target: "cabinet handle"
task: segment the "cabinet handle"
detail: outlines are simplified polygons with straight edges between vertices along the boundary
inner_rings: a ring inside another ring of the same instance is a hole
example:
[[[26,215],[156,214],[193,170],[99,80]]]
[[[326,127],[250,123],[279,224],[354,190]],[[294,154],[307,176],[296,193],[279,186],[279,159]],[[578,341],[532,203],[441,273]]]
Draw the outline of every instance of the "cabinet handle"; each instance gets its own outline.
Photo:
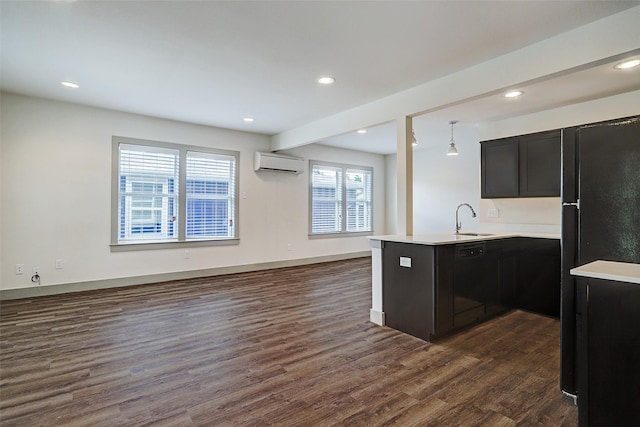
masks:
[[[570,203],[566,202],[562,203],[562,206],[575,206],[579,211],[580,207],[580,201],[578,198],[577,202]]]

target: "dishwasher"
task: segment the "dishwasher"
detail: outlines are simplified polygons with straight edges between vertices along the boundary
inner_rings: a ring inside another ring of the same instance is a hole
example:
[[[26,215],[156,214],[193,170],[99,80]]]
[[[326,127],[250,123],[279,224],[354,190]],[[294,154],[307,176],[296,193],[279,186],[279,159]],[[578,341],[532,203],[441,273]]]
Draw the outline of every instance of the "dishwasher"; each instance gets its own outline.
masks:
[[[486,242],[471,242],[456,245],[454,266],[453,295],[453,323],[455,328],[464,326],[478,322],[487,315],[487,301],[497,298],[499,294],[499,253],[487,246]]]

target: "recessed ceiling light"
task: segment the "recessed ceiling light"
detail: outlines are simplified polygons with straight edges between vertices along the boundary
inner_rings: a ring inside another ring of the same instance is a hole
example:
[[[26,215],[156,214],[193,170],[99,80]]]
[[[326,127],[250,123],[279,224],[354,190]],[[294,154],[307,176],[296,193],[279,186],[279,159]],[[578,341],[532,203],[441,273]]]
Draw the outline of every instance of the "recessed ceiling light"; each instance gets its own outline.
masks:
[[[318,83],[325,85],[329,85],[334,83],[336,80],[334,77],[330,76],[323,76],[318,79]]]
[[[614,68],[623,70],[633,68],[639,65],[640,65],[640,59],[632,59],[634,60],[630,60],[617,64]]]
[[[250,123],[254,122],[254,118],[252,117],[244,117],[243,120],[244,122],[249,123]]]
[[[79,85],[75,83],[67,81],[62,81],[61,84],[66,87],[71,88],[79,88]]]
[[[367,132],[367,130],[365,129],[361,129],[357,130],[357,133],[360,134],[366,134]]]
[[[506,98],[515,98],[520,96],[524,94],[524,92],[519,90],[515,90],[513,91],[508,92],[503,96]]]

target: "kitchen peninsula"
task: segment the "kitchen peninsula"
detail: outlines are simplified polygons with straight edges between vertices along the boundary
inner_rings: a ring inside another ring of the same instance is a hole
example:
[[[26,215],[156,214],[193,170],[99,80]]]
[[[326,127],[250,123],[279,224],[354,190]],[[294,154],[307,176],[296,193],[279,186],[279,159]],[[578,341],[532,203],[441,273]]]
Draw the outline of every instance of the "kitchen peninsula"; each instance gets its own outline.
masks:
[[[428,341],[481,322],[513,308],[519,308],[555,317],[559,317],[560,295],[560,248],[559,235],[534,233],[438,233],[412,236],[391,235],[369,237],[372,250],[372,306],[369,320],[380,325],[385,325]]]

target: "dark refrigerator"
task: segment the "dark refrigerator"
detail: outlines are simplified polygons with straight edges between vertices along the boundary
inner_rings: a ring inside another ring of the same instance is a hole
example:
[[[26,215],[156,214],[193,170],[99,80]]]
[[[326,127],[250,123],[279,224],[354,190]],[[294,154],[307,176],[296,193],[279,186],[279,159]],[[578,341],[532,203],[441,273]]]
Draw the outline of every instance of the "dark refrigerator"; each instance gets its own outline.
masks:
[[[569,269],[597,260],[640,263],[640,116],[563,129],[562,138],[562,238],[561,317],[561,388],[563,392],[579,399],[580,372],[577,365],[576,282]]]

